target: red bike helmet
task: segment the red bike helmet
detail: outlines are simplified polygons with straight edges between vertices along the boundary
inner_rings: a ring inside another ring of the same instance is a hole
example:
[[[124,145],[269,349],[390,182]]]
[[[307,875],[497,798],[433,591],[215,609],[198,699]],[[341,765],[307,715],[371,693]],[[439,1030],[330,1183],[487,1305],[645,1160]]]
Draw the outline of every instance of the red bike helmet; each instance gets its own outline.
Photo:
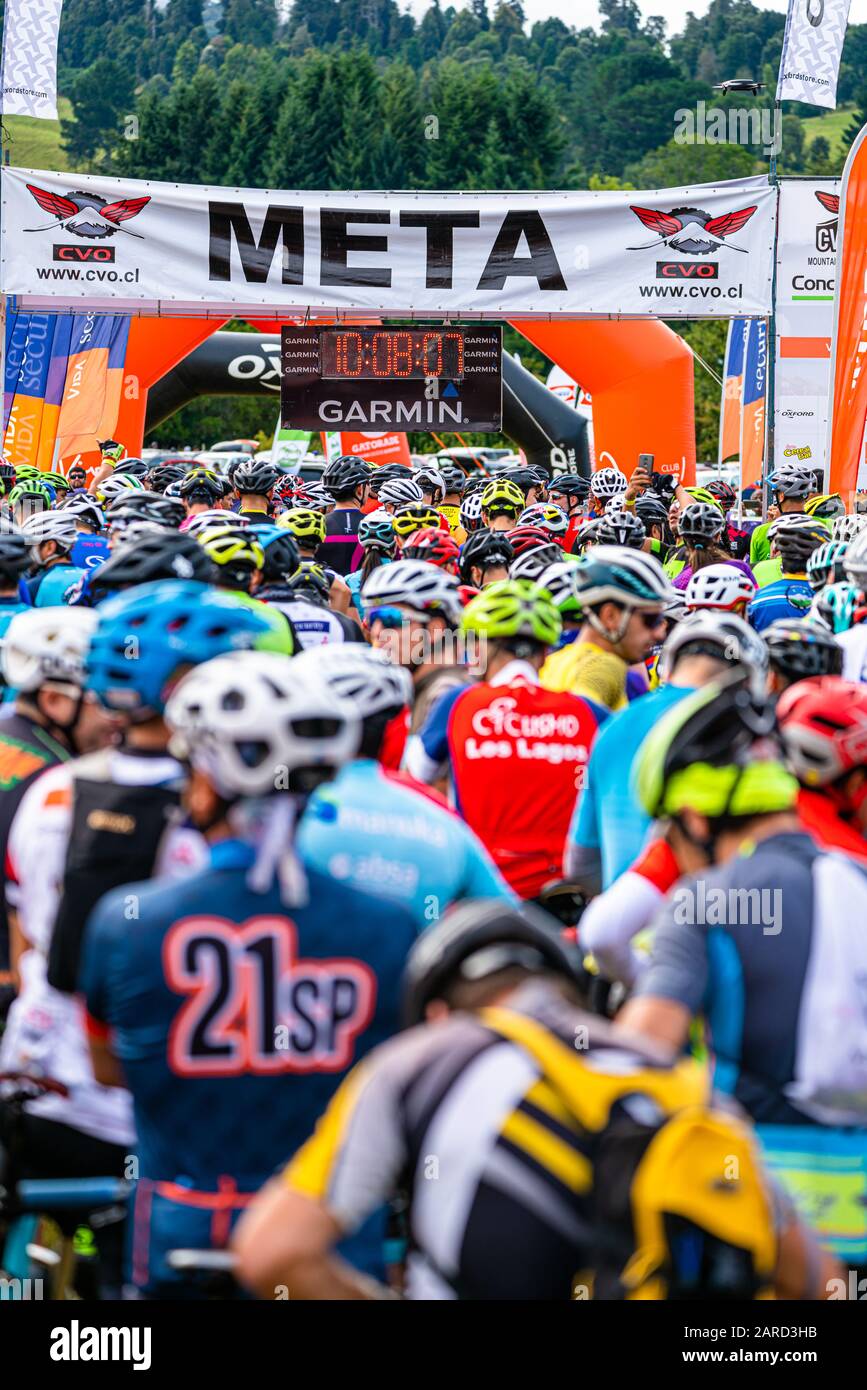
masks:
[[[867,685],[830,675],[805,679],[789,687],[780,697],[777,707],[777,718],[790,765],[801,783],[808,787],[829,787],[852,770],[867,767]],[[846,798],[845,810],[855,811],[867,796],[867,781],[854,799]]]
[[[460,547],[449,531],[426,526],[411,534],[404,543],[400,558],[425,561],[445,569],[451,573],[456,573]]]
[[[506,534],[514,550],[514,559],[518,558],[526,552],[551,543],[551,536],[546,530],[539,526],[529,525],[522,525],[509,530]]]
[[[458,592],[462,605],[465,607],[483,591],[469,584],[463,584],[458,586]]]
[[[714,496],[726,512],[737,504],[737,494],[734,488],[724,479],[712,479],[706,486],[706,490]]]

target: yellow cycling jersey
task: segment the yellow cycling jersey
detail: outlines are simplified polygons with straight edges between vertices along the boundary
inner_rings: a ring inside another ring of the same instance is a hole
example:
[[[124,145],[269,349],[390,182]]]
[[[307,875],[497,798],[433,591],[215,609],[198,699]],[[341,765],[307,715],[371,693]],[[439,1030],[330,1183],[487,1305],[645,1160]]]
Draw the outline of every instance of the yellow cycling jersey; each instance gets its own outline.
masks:
[[[459,544],[463,544],[468,536],[460,521],[460,507],[449,504],[440,504],[437,509],[448,522],[450,532],[455,538]]]
[[[602,649],[592,641],[576,641],[549,655],[541,670],[541,684],[550,691],[567,692],[590,699],[613,711],[623,709],[628,703],[626,694],[627,664],[619,657]]]

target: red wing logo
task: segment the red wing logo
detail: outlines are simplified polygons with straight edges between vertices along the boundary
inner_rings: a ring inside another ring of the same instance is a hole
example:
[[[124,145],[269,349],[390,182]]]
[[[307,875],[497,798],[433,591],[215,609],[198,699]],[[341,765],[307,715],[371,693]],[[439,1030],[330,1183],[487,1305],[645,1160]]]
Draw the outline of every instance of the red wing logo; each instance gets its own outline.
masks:
[[[725,239],[743,228],[758,208],[754,206],[713,217],[704,210],[693,207],[674,208],[668,213],[632,205],[630,209],[644,225],[658,235],[659,239],[626,249],[639,250],[664,245],[683,254],[694,255],[709,255],[723,247],[746,254],[746,249],[732,245]]]
[[[142,239],[140,234],[119,225],[137,216],[151,200],[148,196],[108,202],[97,195],[74,191],[60,195],[27,183],[28,190],[42,209],[56,220],[38,228],[25,229],[32,232],[60,229],[88,240],[100,240],[110,238],[121,232]]]
[[[831,194],[820,190],[816,190],[815,195],[819,202],[830,212],[835,214],[839,213],[840,198],[839,195]]]
[[[832,219],[816,224],[815,242],[817,250],[824,253],[832,253],[836,251],[836,242],[840,205],[840,199],[838,195],[815,189],[815,196],[822,206],[833,215]]]

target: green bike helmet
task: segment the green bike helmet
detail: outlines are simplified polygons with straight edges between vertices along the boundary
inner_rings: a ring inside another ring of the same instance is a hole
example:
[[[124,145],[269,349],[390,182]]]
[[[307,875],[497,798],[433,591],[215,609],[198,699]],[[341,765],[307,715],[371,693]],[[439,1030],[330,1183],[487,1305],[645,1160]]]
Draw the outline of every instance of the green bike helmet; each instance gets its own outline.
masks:
[[[708,488],[701,486],[693,486],[685,489],[691,498],[693,503],[702,503],[706,505],[715,507],[719,512],[724,510],[720,499],[713,494]]]
[[[527,580],[503,580],[487,586],[464,610],[461,620],[461,631],[474,632],[491,640],[522,638],[547,646],[554,646],[561,635],[562,619],[548,591],[537,584]]]
[[[653,729],[640,748],[637,764],[637,789],[640,802],[651,817],[676,817],[687,808],[711,819],[753,816],[791,810],[798,796],[798,781],[785,769],[775,728],[774,702],[752,689],[741,671],[707,685],[679,702]]]
[[[54,500],[50,488],[30,476],[25,479],[17,483],[10,491],[7,501],[12,509],[21,502],[25,505],[41,503],[44,510],[51,507]]]

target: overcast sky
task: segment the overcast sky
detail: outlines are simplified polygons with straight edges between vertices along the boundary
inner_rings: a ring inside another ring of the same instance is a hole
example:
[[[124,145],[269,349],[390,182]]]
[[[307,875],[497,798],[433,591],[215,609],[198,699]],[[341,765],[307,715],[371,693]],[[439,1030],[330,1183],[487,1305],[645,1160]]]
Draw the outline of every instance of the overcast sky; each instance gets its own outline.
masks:
[[[529,23],[556,15],[572,27],[599,27],[600,18],[595,0],[521,0]],[[638,0],[644,15],[661,15],[665,18],[669,34],[682,31],[685,12],[703,13],[709,8],[709,0],[647,0]],[[849,22],[858,23],[867,22],[867,0],[852,0]],[[761,8],[772,9],[782,13],[787,10],[787,0],[753,0]],[[418,16],[428,7],[427,0],[410,0],[409,6]],[[493,12],[497,0],[488,0],[489,11]],[[460,0],[442,0],[444,8],[449,2],[460,5]]]

